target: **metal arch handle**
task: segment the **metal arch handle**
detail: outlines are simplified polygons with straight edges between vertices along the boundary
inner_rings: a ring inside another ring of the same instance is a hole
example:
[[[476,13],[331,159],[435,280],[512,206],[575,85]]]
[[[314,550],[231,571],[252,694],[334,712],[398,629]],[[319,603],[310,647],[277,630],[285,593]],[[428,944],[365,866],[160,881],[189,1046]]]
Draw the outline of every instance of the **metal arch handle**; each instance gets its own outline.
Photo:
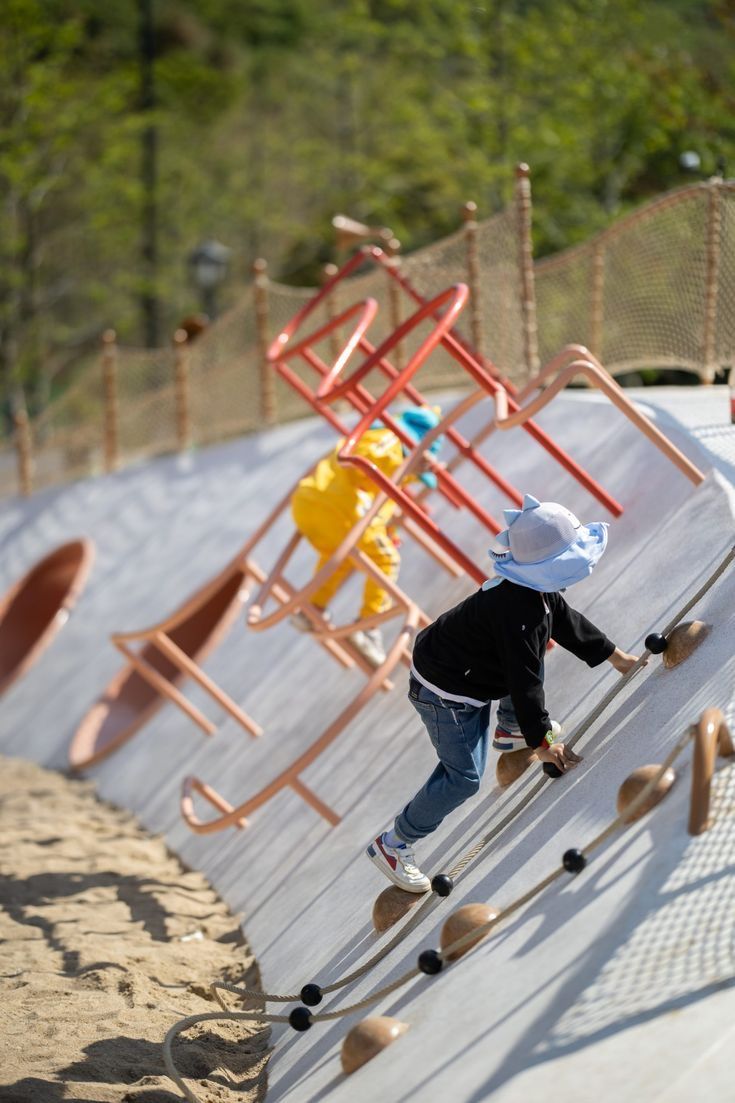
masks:
[[[706,831],[710,825],[709,817],[711,784],[717,752],[726,757],[735,754],[735,746],[721,709],[708,707],[702,714],[698,723],[690,727],[690,734],[694,740],[693,769],[688,830],[690,835],[698,835]]]

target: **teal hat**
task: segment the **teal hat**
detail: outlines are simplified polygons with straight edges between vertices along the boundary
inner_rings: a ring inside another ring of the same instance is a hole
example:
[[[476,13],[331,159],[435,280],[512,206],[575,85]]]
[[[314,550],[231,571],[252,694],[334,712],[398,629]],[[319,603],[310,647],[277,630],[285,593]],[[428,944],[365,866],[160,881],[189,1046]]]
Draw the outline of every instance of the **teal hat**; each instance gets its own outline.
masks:
[[[415,444],[419,444],[428,432],[435,428],[439,424],[441,413],[439,407],[424,406],[412,407],[402,413],[397,420],[403,430]],[[430,489],[435,489],[437,485],[437,475],[432,471],[425,471],[418,478]],[[443,436],[438,436],[433,442],[428,450],[431,456],[437,457],[442,447],[444,440]]]

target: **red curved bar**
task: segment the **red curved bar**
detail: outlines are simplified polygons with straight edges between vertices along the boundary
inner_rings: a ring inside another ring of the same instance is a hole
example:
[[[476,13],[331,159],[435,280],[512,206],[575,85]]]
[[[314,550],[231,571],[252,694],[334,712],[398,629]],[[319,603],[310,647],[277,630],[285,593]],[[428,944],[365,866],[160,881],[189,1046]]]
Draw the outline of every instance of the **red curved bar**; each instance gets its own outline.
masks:
[[[407,319],[396,328],[350,377],[337,386],[325,386],[338,374],[333,368],[317,391],[317,397],[330,402],[344,396],[365,377],[387,353],[404,339],[407,334],[428,317],[432,317],[445,303],[449,304],[435,327],[414,354],[408,364],[378,402],[379,412],[401,391],[404,377],[410,378],[433,350],[440,341],[443,334],[452,327],[467,302],[469,291],[467,285],[460,283],[447,289],[428,302],[423,304]]]
[[[312,298],[297,312],[286,326],[270,345],[267,355],[269,362],[274,363],[279,360],[292,337],[296,334],[304,321],[328,297],[335,285],[348,276],[365,261],[363,255],[358,251],[332,278],[325,282],[316,295]],[[329,324],[329,330],[334,329],[340,323],[333,320]]]
[[[289,358],[299,355],[305,355],[311,344],[318,342],[356,314],[360,315],[353,331],[344,346],[330,373],[333,378],[337,377],[350,358],[377,314],[378,304],[374,298],[368,298],[354,304],[302,339],[289,349]],[[321,394],[317,391],[317,398],[323,398]]]

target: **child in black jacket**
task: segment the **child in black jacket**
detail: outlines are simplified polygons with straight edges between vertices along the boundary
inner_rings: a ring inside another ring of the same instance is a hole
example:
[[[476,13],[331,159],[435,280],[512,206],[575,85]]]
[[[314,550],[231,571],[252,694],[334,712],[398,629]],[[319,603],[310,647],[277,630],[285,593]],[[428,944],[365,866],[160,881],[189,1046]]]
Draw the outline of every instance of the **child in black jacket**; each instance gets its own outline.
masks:
[[[416,637],[409,683],[409,698],[422,720],[440,760],[431,776],[396,818],[392,829],[378,836],[367,849],[368,856],[389,879],[405,890],[420,893],[430,890],[430,881],[417,866],[411,845],[437,828],[445,816],[477,792],[486,763],[491,701],[499,700],[495,747],[502,749],[525,744],[536,749],[538,757],[564,771],[582,760],[557,738],[562,728],[546,712],[543,684],[545,652],[551,638],[592,667],[607,660],[623,675],[638,659],[622,651],[585,617],[568,606],[560,591],[589,575],[607,547],[607,524],[599,522],[584,526],[564,506],[525,496],[522,510],[505,510],[509,526],[497,539],[503,551],[491,551],[496,574],[475,593],[445,613]]]

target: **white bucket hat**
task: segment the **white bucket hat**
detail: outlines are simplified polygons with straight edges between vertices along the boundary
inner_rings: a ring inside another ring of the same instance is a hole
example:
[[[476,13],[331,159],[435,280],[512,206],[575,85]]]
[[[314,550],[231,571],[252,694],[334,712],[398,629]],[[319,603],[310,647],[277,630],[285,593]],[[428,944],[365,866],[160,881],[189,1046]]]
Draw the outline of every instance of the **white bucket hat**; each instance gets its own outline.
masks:
[[[544,592],[558,591],[576,583],[589,575],[603,554],[607,543],[608,527],[605,522],[593,522],[585,526],[565,506],[552,502],[540,502],[531,495],[526,493],[521,510],[505,510],[504,515],[509,526],[495,538],[501,550],[490,549],[489,553],[494,562],[495,577],[484,584],[485,589],[504,578],[521,585]]]

